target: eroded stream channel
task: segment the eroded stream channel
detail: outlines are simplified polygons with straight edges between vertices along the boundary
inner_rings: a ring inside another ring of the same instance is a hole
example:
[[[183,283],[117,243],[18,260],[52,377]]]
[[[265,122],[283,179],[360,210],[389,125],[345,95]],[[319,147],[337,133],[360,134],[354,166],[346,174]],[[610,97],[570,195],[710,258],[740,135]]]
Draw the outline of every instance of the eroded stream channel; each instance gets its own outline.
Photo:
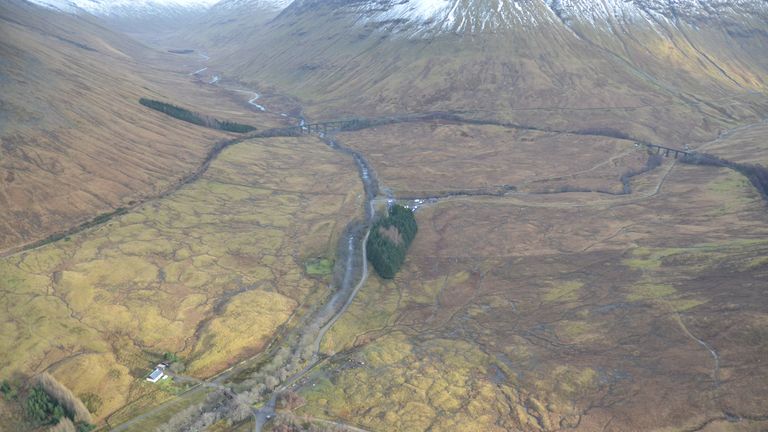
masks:
[[[278,387],[274,389],[265,404],[254,412],[255,422],[254,431],[260,432],[264,426],[274,415],[277,395],[305,377],[311,370],[321,362],[320,353],[320,345],[325,335],[346,311],[367,279],[368,271],[366,256],[366,244],[370,226],[376,215],[374,204],[379,190],[378,182],[368,162],[363,155],[340,144],[332,136],[322,136],[323,141],[334,150],[353,157],[364,188],[365,200],[365,222],[353,221],[348,225],[338,247],[337,262],[342,263],[334,268],[334,292],[329,300],[306,321],[305,325],[298,327],[305,333],[298,340],[300,346],[294,347],[293,356],[301,356],[301,350],[311,336],[311,358],[301,370],[295,372]]]
[[[222,396],[219,401],[198,411],[198,415],[214,412],[224,417],[243,399],[235,402],[239,395],[244,394],[248,404],[256,403],[259,408],[251,408],[254,424],[254,430],[259,431],[274,417],[278,395],[300,381],[317,366],[323,362],[320,350],[321,343],[325,335],[349,307],[367,279],[368,273],[365,245],[370,227],[376,216],[375,204],[379,189],[378,181],[369,163],[362,154],[342,145],[329,134],[318,134],[314,136],[339,154],[353,159],[364,190],[363,211],[364,217],[355,219],[346,226],[338,243],[330,297],[322,304],[301,318],[287,330],[276,335],[272,342],[261,354],[243,361],[206,380],[202,380],[173,373],[175,379],[193,384],[193,389],[207,388],[219,392]],[[259,99],[259,92],[245,89],[221,87],[227,90],[251,95],[247,103],[260,111],[275,113],[255,102]],[[163,411],[165,406],[159,407],[112,429],[116,431],[129,430],[141,419]],[[210,155],[209,160],[214,159],[223,148],[252,139],[269,139],[272,135],[268,133],[262,136],[257,135],[231,141]],[[308,122],[303,117],[280,114],[284,117],[291,117],[300,128]],[[268,377],[280,377],[278,386],[265,385]],[[252,387],[254,383],[262,389],[260,397],[256,397]],[[282,129],[275,129],[275,136],[283,136]],[[218,82],[206,82],[211,85],[221,86]],[[192,73],[198,74],[206,70],[205,68]],[[208,167],[206,163],[198,175]]]
[[[364,189],[364,218],[353,221],[347,225],[338,243],[334,273],[332,293],[326,301],[291,325],[290,329],[278,334],[268,348],[256,357],[249,359],[206,381],[197,381],[200,386],[217,389],[230,398],[236,399],[242,394],[250,394],[248,409],[254,420],[254,431],[261,431],[275,414],[277,400],[280,393],[300,386],[307,376],[325,363],[320,347],[324,336],[347,310],[366,281],[368,274],[365,245],[371,224],[376,216],[376,204],[391,200],[393,196],[382,196],[376,175],[364,155],[343,145],[331,135],[316,131],[316,136],[337,153],[353,159]],[[457,197],[482,195],[501,196],[517,193],[512,185],[503,185],[491,190],[457,191],[438,196],[399,197],[403,200],[411,201],[409,207],[415,207]],[[708,350],[715,360],[714,375],[715,386],[719,386],[719,358],[716,351],[703,341],[689,334],[700,345]],[[439,114],[405,116],[387,121],[418,121],[427,118],[445,118],[457,122],[461,119]],[[260,111],[271,112],[268,108],[257,104],[259,93],[250,89],[229,89],[251,95],[247,103]],[[277,384],[263,385],[257,398],[250,384],[257,382],[264,384],[266,375],[279,378]],[[294,118],[303,132],[311,129],[303,127],[309,123],[300,116]],[[258,408],[252,408],[253,401],[260,404]],[[658,190],[665,177],[660,180]],[[479,121],[466,121],[473,124]],[[263,140],[271,135],[265,134]],[[219,406],[210,409],[218,410]]]

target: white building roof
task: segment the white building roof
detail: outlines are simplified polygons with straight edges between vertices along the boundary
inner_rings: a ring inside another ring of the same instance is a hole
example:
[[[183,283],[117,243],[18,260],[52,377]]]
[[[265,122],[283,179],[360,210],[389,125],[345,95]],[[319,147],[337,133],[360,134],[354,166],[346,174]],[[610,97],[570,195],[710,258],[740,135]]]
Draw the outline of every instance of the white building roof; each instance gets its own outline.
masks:
[[[152,382],[156,382],[163,377],[164,373],[162,369],[158,368],[155,368],[151,374],[147,377],[147,380]]]

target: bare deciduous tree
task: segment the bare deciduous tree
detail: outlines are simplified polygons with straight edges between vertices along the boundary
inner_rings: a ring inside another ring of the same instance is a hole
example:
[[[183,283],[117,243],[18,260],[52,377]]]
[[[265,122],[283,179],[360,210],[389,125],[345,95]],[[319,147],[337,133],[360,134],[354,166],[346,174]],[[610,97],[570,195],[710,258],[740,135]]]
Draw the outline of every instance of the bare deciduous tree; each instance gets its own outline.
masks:
[[[233,402],[233,408],[229,418],[234,422],[239,422],[244,420],[253,415],[253,410],[251,406],[250,399],[249,395],[244,393],[236,396]]]
[[[49,432],[77,432],[76,427],[70,419],[66,417],[62,417],[58,423],[49,430]]]

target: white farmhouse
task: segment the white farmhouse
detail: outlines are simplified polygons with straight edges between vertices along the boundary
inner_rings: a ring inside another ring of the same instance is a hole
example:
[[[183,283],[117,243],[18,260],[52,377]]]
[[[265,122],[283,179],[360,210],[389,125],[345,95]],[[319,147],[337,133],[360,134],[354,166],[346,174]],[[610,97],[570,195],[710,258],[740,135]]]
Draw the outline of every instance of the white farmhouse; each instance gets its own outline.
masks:
[[[164,372],[166,366],[162,364],[159,364],[146,379],[148,381],[154,383],[158,382],[160,380],[165,378],[166,376]]]

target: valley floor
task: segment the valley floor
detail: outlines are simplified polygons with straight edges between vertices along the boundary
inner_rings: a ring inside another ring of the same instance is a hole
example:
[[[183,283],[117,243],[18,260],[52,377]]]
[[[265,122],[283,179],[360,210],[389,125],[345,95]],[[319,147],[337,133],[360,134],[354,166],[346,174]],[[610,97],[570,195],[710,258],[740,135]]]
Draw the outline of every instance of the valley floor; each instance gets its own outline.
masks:
[[[649,155],[628,140],[592,135],[524,130],[507,126],[434,121],[393,124],[337,134],[335,140],[358,155],[336,149],[314,136],[250,139],[222,151],[201,178],[160,199],[148,201],[108,223],[0,261],[5,283],[0,295],[5,314],[0,325],[1,374],[51,372],[78,395],[99,395],[98,420],[119,430],[151,430],[222,386],[241,394],[285,348],[283,383],[252,411],[258,426],[274,414],[372,431],[639,430],[759,431],[768,425],[768,363],[768,308],[763,294],[768,273],[768,219],[763,198],[742,175],[728,169],[686,165],[671,158],[643,173]],[[362,220],[367,199],[358,174],[362,157],[374,172],[381,192],[377,204],[389,198],[417,205],[419,231],[402,272],[392,281],[358,274],[362,264],[337,253],[353,220]],[[693,148],[745,162],[768,161],[768,149],[759,141],[768,126],[759,122],[710,142],[689,143]],[[142,379],[165,352],[175,353],[185,364],[184,375],[204,380],[193,389],[180,383],[155,386]],[[317,320],[345,269],[360,287],[330,323],[324,337]],[[294,353],[305,334],[316,335],[319,352]],[[220,421],[216,430],[251,430],[252,419],[232,426]],[[275,406],[275,393],[290,393],[294,404]],[[289,111],[289,99],[274,98],[278,111]],[[633,171],[629,191],[619,177]],[[333,274],[328,259],[341,261]],[[249,95],[231,96],[245,105]]]

